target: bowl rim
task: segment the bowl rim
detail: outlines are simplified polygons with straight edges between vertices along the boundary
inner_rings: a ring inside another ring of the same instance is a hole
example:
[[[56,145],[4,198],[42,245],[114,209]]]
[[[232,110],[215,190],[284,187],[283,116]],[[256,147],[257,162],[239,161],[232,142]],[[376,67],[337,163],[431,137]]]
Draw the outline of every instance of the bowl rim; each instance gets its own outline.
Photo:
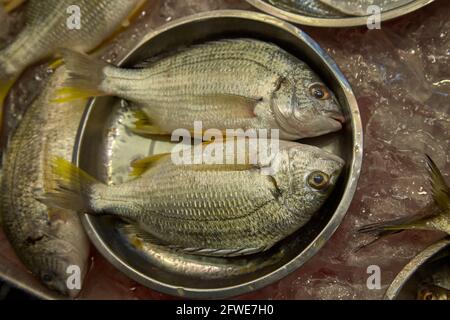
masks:
[[[305,33],[291,24],[278,18],[261,13],[239,10],[219,10],[196,14],[175,20],[164,25],[147,34],[118,64],[123,64],[142,45],[158,35],[170,29],[194,22],[219,18],[234,18],[251,20],[263,23],[268,23],[294,35],[310,47],[323,61],[334,74],[344,94],[351,112],[351,128],[353,141],[352,150],[352,162],[349,166],[349,180],[338,206],[330,220],[315,238],[296,256],[282,266],[253,280],[235,285],[216,288],[201,289],[176,286],[163,283],[140,272],[129,265],[114,253],[99,235],[90,216],[86,214],[82,216],[82,221],[89,238],[100,253],[115,267],[132,279],[154,290],[171,295],[185,298],[206,299],[221,299],[248,293],[264,287],[283,278],[300,267],[314,255],[331,237],[339,226],[349,207],[355,193],[361,170],[363,154],[363,132],[361,119],[356,98],[348,82],[336,64],[326,52],[311,38]],[[77,136],[73,156],[73,163],[78,166],[83,137],[90,114],[95,104],[95,97],[89,103],[83,116]]]
[[[245,0],[251,5],[266,13],[296,24],[318,27],[333,27],[338,28],[362,26],[367,25],[367,16],[355,17],[331,18],[323,18],[304,15],[287,11],[277,7],[263,0]],[[407,14],[417,10],[435,1],[436,0],[414,0],[410,3],[408,3],[397,8],[381,13],[381,23]]]
[[[397,275],[391,283],[386,292],[384,296],[384,300],[392,300],[396,299],[401,292],[404,286],[408,281],[415,273],[418,269],[422,267],[427,261],[446,247],[450,247],[450,238],[445,238],[429,246],[415,256]]]

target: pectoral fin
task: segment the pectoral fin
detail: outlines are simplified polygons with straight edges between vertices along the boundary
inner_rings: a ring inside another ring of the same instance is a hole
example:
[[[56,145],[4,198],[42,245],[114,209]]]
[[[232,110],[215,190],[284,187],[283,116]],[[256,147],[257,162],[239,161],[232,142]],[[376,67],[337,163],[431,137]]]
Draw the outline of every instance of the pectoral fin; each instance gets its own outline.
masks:
[[[166,156],[171,155],[168,153],[163,153],[165,154],[160,154],[133,161],[131,164],[132,171],[130,172],[130,176],[137,177],[141,176],[144,172],[148,171],[148,170],[156,165],[160,160],[165,158]]]
[[[199,105],[209,104],[213,105],[218,106],[222,109],[232,114],[237,118],[252,118],[256,117],[255,112],[255,107],[262,99],[257,99],[240,95],[226,94],[219,93],[217,94],[203,95],[195,97],[194,100],[198,100]]]
[[[152,121],[148,115],[142,111],[138,110],[133,113],[134,120],[133,126],[127,128],[136,135],[153,136],[161,136],[170,135],[170,133],[166,132],[156,125],[152,123]]]

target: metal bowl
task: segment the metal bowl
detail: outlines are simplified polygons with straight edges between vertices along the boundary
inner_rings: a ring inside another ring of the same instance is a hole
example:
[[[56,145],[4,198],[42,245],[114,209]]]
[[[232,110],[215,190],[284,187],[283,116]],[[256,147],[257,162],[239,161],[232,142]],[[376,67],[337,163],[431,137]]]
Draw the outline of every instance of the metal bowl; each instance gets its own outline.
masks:
[[[316,17],[288,11],[284,10],[273,5],[264,0],[245,0],[250,4],[262,11],[290,22],[298,24],[320,27],[350,27],[367,25],[367,17],[338,17],[340,18],[332,17]],[[383,12],[381,15],[381,21],[386,21],[405,15],[421,8],[433,2],[435,0],[415,0],[410,3],[403,5],[391,10]]]
[[[450,239],[448,238],[435,243],[421,252],[408,263],[396,277],[387,290],[384,297],[385,300],[411,300],[416,299],[418,286],[426,278],[435,270],[437,263],[442,263],[445,258],[445,263],[450,263]]]
[[[169,294],[193,298],[223,298],[250,292],[280,279],[298,268],[314,255],[332,235],[339,225],[347,210],[353,197],[360,172],[362,157],[362,128],[357,103],[349,84],[335,63],[310,37],[295,27],[274,17],[247,11],[224,10],[194,15],[168,24],[146,36],[141,42],[120,64],[124,66],[131,66],[154,55],[166,53],[183,46],[221,38],[248,37],[273,42],[309,64],[334,91],[343,108],[347,122],[342,132],[315,139],[310,139],[302,142],[315,144],[339,155],[345,159],[347,164],[335,192],[319,213],[306,226],[265,253],[244,258],[218,259],[180,256],[175,258],[158,247],[148,247],[139,251],[130,245],[130,240],[118,231],[117,220],[110,217],[84,216],[83,221],[90,238],[99,251],[115,266],[130,277],[151,288]],[[120,99],[101,97],[93,100],[88,107],[82,121],[75,148],[74,163],[90,173],[111,183],[120,183],[128,179],[129,165],[133,159],[151,154],[165,152],[173,146],[167,142],[146,139],[129,133],[124,126],[128,118],[128,107]],[[184,268],[182,263],[187,261],[191,267]]]

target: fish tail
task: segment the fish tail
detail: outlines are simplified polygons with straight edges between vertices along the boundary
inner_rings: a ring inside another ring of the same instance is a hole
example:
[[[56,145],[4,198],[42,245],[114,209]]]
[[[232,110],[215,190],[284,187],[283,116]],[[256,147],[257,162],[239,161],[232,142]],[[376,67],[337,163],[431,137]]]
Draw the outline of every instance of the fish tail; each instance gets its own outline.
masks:
[[[104,68],[108,66],[106,62],[92,58],[87,55],[67,49],[62,49],[60,50],[67,69],[67,78],[64,82],[62,88],[57,90],[53,102],[60,103],[70,102],[74,100],[109,95],[100,88],[104,79],[105,79]]]
[[[38,198],[38,200],[51,207],[81,211],[88,211],[90,207],[89,193],[90,193],[94,185],[101,184],[97,180],[65,159],[56,156],[51,162],[51,174],[45,179],[44,186],[44,195]]]

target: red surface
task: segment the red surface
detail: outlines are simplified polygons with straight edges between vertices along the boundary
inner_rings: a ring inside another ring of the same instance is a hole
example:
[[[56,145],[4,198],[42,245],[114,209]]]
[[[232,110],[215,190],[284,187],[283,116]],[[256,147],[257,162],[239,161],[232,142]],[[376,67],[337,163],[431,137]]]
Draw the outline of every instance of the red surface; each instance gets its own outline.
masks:
[[[406,232],[386,238],[356,253],[356,248],[372,239],[368,236],[356,234],[355,229],[365,224],[417,213],[433,206],[423,158],[425,152],[431,155],[443,172],[450,172],[450,87],[449,60],[450,2],[441,0],[421,10],[391,22],[383,23],[381,30],[370,31],[365,28],[334,29],[302,28],[314,38],[335,60],[351,83],[357,97],[365,131],[364,163],[358,189],[350,208],[340,228],[322,250],[301,268],[285,278],[263,289],[241,297],[252,299],[381,299],[385,290],[394,277],[413,256],[444,235],[436,232]],[[154,1],[132,26],[114,41],[109,56],[114,61],[126,52],[126,47],[118,43],[125,41],[137,43],[139,35],[172,19],[202,11],[225,8],[251,9],[244,1],[192,0]],[[96,299],[169,299],[173,298],[145,288],[120,273],[93,250],[93,264],[85,283],[81,298]],[[33,281],[17,260],[0,232],[0,263],[19,276]],[[381,267],[382,290],[368,290],[366,284],[368,266],[374,264]],[[30,72],[13,91],[13,96],[19,92],[31,92],[34,73],[43,75],[41,70]],[[13,99],[9,103],[10,113],[9,126],[14,127],[13,114],[20,113],[28,104]]]

